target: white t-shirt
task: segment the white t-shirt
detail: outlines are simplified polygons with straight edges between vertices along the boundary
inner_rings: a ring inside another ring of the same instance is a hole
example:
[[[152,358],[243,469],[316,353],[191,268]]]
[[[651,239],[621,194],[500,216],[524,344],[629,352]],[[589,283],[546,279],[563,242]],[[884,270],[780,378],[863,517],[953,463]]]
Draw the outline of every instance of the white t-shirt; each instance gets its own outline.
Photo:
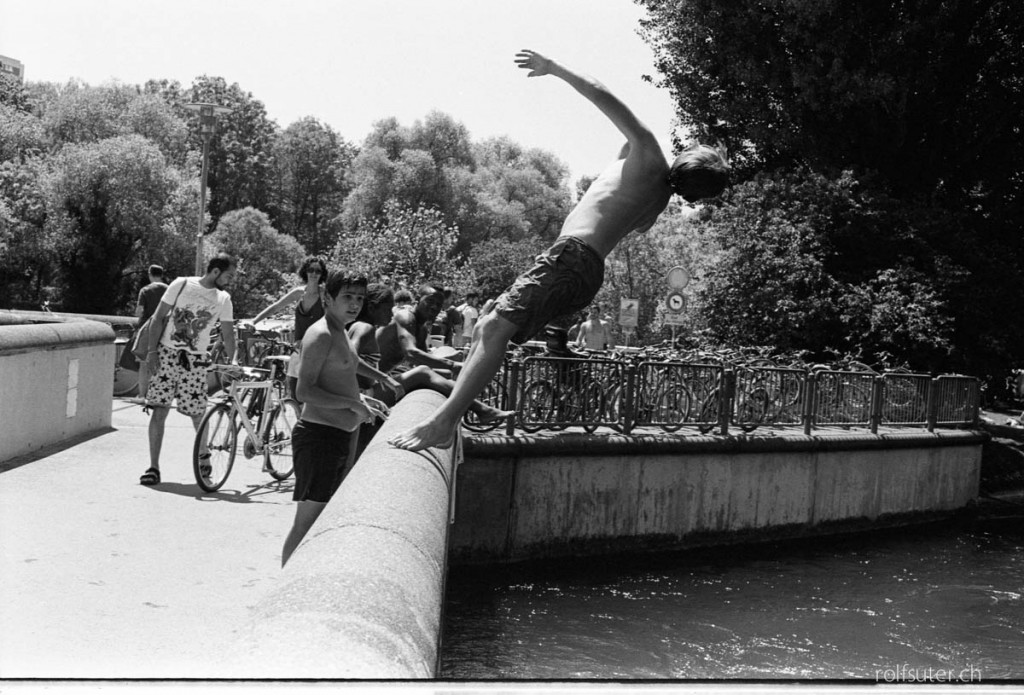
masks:
[[[459,307],[463,317],[463,329],[462,333],[463,337],[472,338],[473,334],[473,329],[479,316],[477,309],[467,304],[464,304]]]
[[[209,347],[211,332],[218,321],[233,321],[233,308],[229,292],[213,288],[207,289],[202,286],[198,277],[180,277],[172,282],[163,296],[162,303],[169,307],[173,305],[160,340],[160,345],[178,350],[184,350],[197,355],[205,355]]]

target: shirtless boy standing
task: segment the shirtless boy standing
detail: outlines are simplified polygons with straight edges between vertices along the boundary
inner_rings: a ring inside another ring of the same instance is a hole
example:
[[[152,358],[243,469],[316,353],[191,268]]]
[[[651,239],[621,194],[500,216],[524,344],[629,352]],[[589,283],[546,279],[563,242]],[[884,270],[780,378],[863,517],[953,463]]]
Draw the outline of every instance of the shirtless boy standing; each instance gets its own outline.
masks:
[[[298,373],[297,394],[303,405],[301,418],[293,430],[292,446],[295,476],[294,500],[298,503],[294,523],[285,541],[282,556],[283,567],[342,482],[352,439],[361,424],[387,414],[387,408],[377,400],[360,395],[356,372],[365,372],[369,368],[362,366],[346,334],[346,325],[355,320],[364,302],[367,284],[366,279],[348,276],[342,271],[332,271],[327,279],[324,296],[324,316],[308,328],[302,342],[302,358]],[[383,379],[387,378],[376,370],[370,370]]]
[[[389,440],[395,446],[411,450],[450,446],[462,415],[474,398],[484,389],[501,364],[509,340],[520,343],[528,340],[554,317],[583,310],[602,287],[605,257],[631,231],[644,232],[650,229],[675,192],[690,202],[720,194],[728,180],[728,165],[718,150],[702,145],[690,146],[669,166],[653,133],[605,86],[533,51],[525,50],[515,55],[518,67],[529,70],[528,77],[552,75],[565,81],[609,118],[627,140],[618,157],[596,179],[566,219],[554,245],[536,259],[536,265],[520,276],[476,325],[471,348],[451,396],[427,420]]]

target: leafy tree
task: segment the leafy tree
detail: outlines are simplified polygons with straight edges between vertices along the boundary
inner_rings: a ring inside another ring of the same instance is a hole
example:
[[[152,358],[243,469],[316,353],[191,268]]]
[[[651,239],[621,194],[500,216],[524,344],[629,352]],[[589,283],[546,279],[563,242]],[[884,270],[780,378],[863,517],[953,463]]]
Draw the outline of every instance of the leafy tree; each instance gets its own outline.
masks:
[[[26,112],[30,112],[30,100],[28,92],[22,82],[11,75],[7,73],[0,73],[0,106],[4,106],[19,111]]]
[[[393,201],[386,203],[383,216],[364,220],[355,231],[343,232],[331,255],[330,267],[343,267],[353,272],[364,274],[372,280],[413,288],[426,281],[433,281],[461,288],[474,287],[473,278],[464,267],[463,259],[454,253],[458,230],[445,224],[439,211],[431,209],[410,209]]]
[[[138,252],[134,264],[127,270],[142,282],[146,281],[148,265],[156,263],[163,266],[171,277],[194,274],[195,244],[199,211],[199,178],[193,173],[196,167],[187,165],[182,169],[169,167],[167,173],[170,189],[162,209],[161,234],[150,237]],[[195,152],[190,156],[195,159]]]
[[[1024,311],[1022,294],[1024,191],[1024,83],[1019,78],[1024,57],[1024,6],[1006,1],[982,3],[964,0],[858,4],[827,0],[817,3],[772,0],[728,8],[707,0],[638,0],[650,13],[642,32],[656,52],[661,81],[675,96],[679,118],[699,139],[725,139],[743,180],[775,169],[795,187],[797,174],[838,180],[837,170],[850,172],[850,196],[827,195],[839,208],[823,212],[832,236],[821,243],[829,251],[811,255],[846,314],[824,306],[794,318],[810,328],[813,311],[827,312],[830,325],[818,325],[809,338],[877,351],[900,349],[939,368],[986,373],[1024,361],[1024,327],[1005,319]],[[741,325],[757,333],[774,324],[752,318],[767,315],[769,299],[749,277],[772,280],[759,253],[780,252],[781,227],[767,225],[773,237],[743,256],[734,245],[724,245],[733,273],[714,275],[716,306],[732,291],[731,308],[739,308],[746,288],[754,292],[751,319]],[[897,315],[882,309],[869,316],[850,307],[868,300],[908,310],[906,326],[898,332],[884,317]],[[714,210],[719,221],[733,215],[754,218],[755,203],[729,198]],[[795,198],[789,196],[784,216],[798,212]],[[812,182],[807,206],[820,202]],[[920,311],[934,324],[924,331]],[[765,199],[762,209],[773,210],[775,199]],[[814,212],[808,207],[799,215],[809,221]],[[761,194],[775,195],[759,182]],[[732,263],[741,256],[748,267]]]
[[[465,211],[460,217],[460,225],[463,229],[463,245],[471,245],[489,237],[505,238],[511,241],[529,237],[554,238],[571,208],[572,201],[565,181],[568,176],[568,168],[551,154],[535,148],[524,148],[505,137],[485,140],[474,147],[477,164],[475,171],[470,174],[468,189],[473,195],[473,200],[462,205]]]
[[[184,119],[168,103],[158,96],[144,93],[136,96],[128,103],[122,117],[127,128],[131,132],[141,135],[156,144],[169,162],[179,165],[184,164],[188,148],[188,130]]]
[[[554,237],[570,208],[570,195],[564,183],[569,169],[552,155],[541,150],[524,148],[504,137],[472,143],[465,128],[448,116],[433,111],[423,122],[418,121],[410,128],[402,127],[394,117],[377,122],[352,166],[351,179],[353,187],[338,221],[347,230],[354,229],[360,220],[381,215],[387,202],[392,201],[409,208],[432,207],[442,213],[445,223],[459,229],[458,252],[467,253],[476,244],[488,238],[498,237],[513,241],[540,235]]]
[[[678,118],[700,138],[725,138],[740,162],[761,168],[800,162],[878,172],[899,192],[955,192],[962,197],[980,185],[989,196],[1019,198],[1024,168],[1024,143],[1019,135],[1024,121],[1024,86],[1019,78],[1024,57],[1024,6],[1011,0],[922,0],[918,2],[851,3],[840,0],[813,2],[770,0],[728,7],[714,0],[638,0],[650,14],[642,23],[644,38],[655,48],[657,67],[677,103]]]
[[[344,203],[342,213],[332,222],[345,230],[354,230],[362,220],[375,218],[383,214],[387,201],[392,197],[392,186],[395,176],[395,168],[385,148],[369,144],[369,140],[354,159],[350,173],[352,188]]]
[[[50,138],[57,143],[81,143],[94,142],[130,133],[130,128],[124,117],[130,104],[137,96],[136,89],[116,82],[95,88],[79,81],[69,81],[58,93],[54,101],[48,104],[41,120]]]
[[[155,145],[137,134],[110,138],[98,142],[67,145],[56,154],[46,182],[47,213],[45,222],[48,245],[54,250],[58,272],[64,288],[63,306],[64,310],[90,313],[113,313],[124,310],[130,303],[135,289],[126,282],[125,268],[129,268],[141,249],[162,232],[162,211],[173,186],[163,156]]]
[[[926,262],[924,254],[914,251],[924,244],[911,219],[901,218],[902,210],[860,188],[849,172],[832,178],[802,170],[794,173],[777,172],[758,176],[727,191],[721,204],[703,209],[694,222],[693,228],[710,250],[714,260],[697,264],[703,277],[696,308],[704,314],[712,337],[730,344],[771,344],[783,350],[808,350],[821,356],[830,351],[860,353],[870,361],[891,353],[901,360],[928,359],[928,367],[945,357],[951,346],[952,319],[948,305],[949,287],[935,281],[937,263],[952,269],[958,267],[950,258],[932,257]],[[875,238],[885,245],[881,252],[853,258],[851,248],[856,237],[862,243]],[[901,252],[891,247],[898,239]]]
[[[237,262],[236,280],[230,290],[232,297],[234,312],[237,317],[254,316],[283,291],[305,256],[305,249],[292,237],[276,231],[271,225],[268,214],[250,207],[225,213],[219,221],[215,232],[207,237],[204,246],[207,259],[222,251],[233,255]]]
[[[40,119],[26,112],[4,104],[0,104],[0,162],[9,161],[18,161],[23,162],[26,158],[37,155],[47,150],[49,142]]]
[[[410,131],[408,138],[408,149],[422,150],[430,154],[433,161],[441,168],[462,167],[472,167],[475,162],[468,129],[449,115],[438,111],[431,111],[423,121],[416,121]]]
[[[454,224],[455,206],[451,205],[452,187],[447,171],[471,165],[472,157],[468,134],[464,126],[445,114],[433,111],[424,122],[418,121],[410,128],[403,127],[393,117],[376,122],[365,141],[363,151],[353,163],[353,192],[345,204],[343,220],[349,230],[362,219],[382,214],[384,201],[391,200],[409,208],[434,207],[443,214],[447,223]]]
[[[532,237],[528,237],[514,241],[498,238],[487,239],[474,246],[468,258],[468,266],[476,280],[476,287],[483,298],[494,298],[510,286],[515,279],[532,264],[534,258],[550,245],[550,241]]]
[[[44,231],[46,216],[46,199],[44,187],[46,167],[41,157],[32,157],[23,162],[11,161],[0,163],[0,226],[0,305],[37,309],[43,298],[43,289],[53,281],[52,252],[46,242]]]
[[[333,242],[329,235],[328,222],[339,214],[344,197],[348,190],[345,173],[355,154],[355,148],[343,140],[335,131],[310,116],[292,124],[275,136],[272,151],[272,208],[281,231],[297,238],[311,254],[326,253]]]

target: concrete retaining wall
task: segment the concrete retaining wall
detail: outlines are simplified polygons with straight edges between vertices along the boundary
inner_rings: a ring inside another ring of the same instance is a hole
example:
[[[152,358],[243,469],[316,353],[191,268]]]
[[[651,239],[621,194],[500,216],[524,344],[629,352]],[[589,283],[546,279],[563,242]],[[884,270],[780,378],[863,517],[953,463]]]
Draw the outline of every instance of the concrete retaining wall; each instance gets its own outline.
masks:
[[[111,423],[112,406],[111,391],[115,350],[113,329],[108,325],[91,321],[77,320],[68,322],[31,325],[0,325],[0,456],[1,462],[80,435],[109,428]]]
[[[960,430],[929,434],[717,438],[705,437],[598,437],[568,434],[549,439],[486,437],[466,441],[466,462],[459,468],[451,554],[452,563],[499,562],[624,551],[672,549],[691,546],[817,534],[830,531],[906,522],[914,517],[947,514],[966,505],[977,496],[984,435]]]
[[[248,678],[421,679],[435,677],[439,648],[450,513],[449,499],[454,466],[452,449],[415,453],[392,448],[386,440],[423,419],[444,401],[439,393],[416,390],[399,403],[284,568],[279,580],[252,611],[252,620],[237,644],[237,658]]]

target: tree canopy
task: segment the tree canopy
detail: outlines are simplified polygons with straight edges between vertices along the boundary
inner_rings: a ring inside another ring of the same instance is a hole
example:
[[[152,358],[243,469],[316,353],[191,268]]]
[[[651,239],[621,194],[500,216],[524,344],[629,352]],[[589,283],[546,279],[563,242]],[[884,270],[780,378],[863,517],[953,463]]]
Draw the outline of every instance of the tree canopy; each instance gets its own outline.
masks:
[[[981,373],[1024,360],[1024,329],[1005,319],[1024,312],[1022,222],[1024,95],[1024,6],[1014,2],[966,0],[866,3],[767,0],[730,7],[708,0],[637,0],[648,12],[641,32],[655,51],[660,83],[674,95],[679,119],[697,140],[722,140],[732,153],[737,185],[695,219],[696,233],[721,245],[702,295],[709,321],[721,336],[786,345],[798,339],[811,351],[839,347],[921,361],[935,369],[958,369]]]

